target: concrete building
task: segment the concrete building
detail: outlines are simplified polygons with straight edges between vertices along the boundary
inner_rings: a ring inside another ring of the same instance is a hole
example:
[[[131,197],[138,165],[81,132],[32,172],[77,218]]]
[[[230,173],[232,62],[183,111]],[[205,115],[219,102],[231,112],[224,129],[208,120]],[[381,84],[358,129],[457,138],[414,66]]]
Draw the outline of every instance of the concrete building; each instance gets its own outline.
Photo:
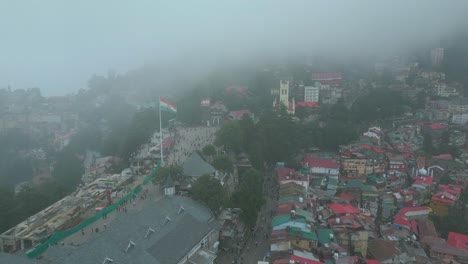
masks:
[[[441,65],[442,62],[444,58],[444,48],[433,48],[435,49],[431,49],[430,54],[431,62],[433,66],[437,66]]]
[[[434,86],[433,91],[434,89],[434,94],[441,97],[445,97],[458,96],[459,94],[456,88],[447,86],[447,84],[445,83],[435,83]]]
[[[456,113],[464,113],[468,112],[468,100],[464,99],[456,99],[458,100],[453,100],[449,102],[448,109],[449,112],[453,114]]]
[[[315,174],[326,175],[334,178],[338,177],[339,171],[339,165],[331,158],[324,158],[312,157],[308,155],[304,155],[304,163],[305,167],[309,169],[310,174]]]
[[[363,176],[366,172],[366,165],[367,161],[366,159],[350,158],[346,158],[341,160],[341,168],[342,166],[344,172],[346,172],[348,177],[356,177]]]
[[[208,208],[189,198],[178,196],[172,196],[163,198],[155,202],[152,201],[144,204],[144,208],[140,211],[120,215],[107,224],[107,228],[103,231],[98,233],[91,233],[86,242],[79,245],[69,246],[68,240],[64,246],[52,246],[41,256],[40,263],[60,264],[64,263],[71,264],[94,263],[154,263],[163,264],[167,263],[182,264],[188,263],[211,264],[215,261],[218,244],[218,224],[211,212]],[[113,261],[104,261],[109,258]]]
[[[322,84],[323,85],[328,85],[332,87],[340,87],[341,85],[342,76],[341,73],[337,72],[326,72],[324,73],[313,73],[311,77],[311,78],[314,82],[318,82]]]
[[[165,183],[164,190],[164,194],[167,195],[174,195],[175,193],[175,186],[171,176],[168,176]]]
[[[331,85],[321,85],[320,88],[320,103],[323,104],[333,104],[337,103],[339,99],[343,98],[343,89],[339,87],[329,86]]]
[[[305,86],[304,89],[304,102],[313,102],[318,103],[319,101],[320,88],[316,86]]]
[[[452,117],[452,123],[462,125],[464,125],[468,123],[468,113],[462,113],[458,114],[453,114]]]

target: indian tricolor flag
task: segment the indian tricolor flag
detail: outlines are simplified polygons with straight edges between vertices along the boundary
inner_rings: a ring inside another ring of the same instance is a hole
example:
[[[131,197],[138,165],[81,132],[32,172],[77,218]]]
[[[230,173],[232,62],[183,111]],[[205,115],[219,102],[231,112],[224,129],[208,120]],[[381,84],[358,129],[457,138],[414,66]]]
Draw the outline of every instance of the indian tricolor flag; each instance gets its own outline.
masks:
[[[160,97],[160,110],[166,111],[174,113],[177,113],[177,109],[176,106],[170,103],[166,100],[164,98]]]

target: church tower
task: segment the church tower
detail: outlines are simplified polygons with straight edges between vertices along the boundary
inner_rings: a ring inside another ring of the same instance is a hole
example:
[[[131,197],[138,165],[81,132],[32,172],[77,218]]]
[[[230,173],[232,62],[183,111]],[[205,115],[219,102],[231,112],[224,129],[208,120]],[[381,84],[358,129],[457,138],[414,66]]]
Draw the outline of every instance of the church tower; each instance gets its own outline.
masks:
[[[289,106],[289,81],[285,81],[281,80],[280,83],[280,103],[288,108]]]

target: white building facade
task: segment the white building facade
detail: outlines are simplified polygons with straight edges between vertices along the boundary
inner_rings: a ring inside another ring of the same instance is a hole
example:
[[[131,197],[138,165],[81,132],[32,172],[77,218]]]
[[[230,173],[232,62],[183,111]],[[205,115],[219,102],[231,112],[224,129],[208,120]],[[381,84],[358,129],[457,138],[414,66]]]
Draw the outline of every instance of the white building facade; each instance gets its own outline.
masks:
[[[315,86],[305,86],[304,89],[304,102],[313,102],[317,103],[319,102],[320,88]]]
[[[468,123],[468,113],[465,113],[461,114],[454,114],[452,117],[452,123],[457,124],[463,125]]]

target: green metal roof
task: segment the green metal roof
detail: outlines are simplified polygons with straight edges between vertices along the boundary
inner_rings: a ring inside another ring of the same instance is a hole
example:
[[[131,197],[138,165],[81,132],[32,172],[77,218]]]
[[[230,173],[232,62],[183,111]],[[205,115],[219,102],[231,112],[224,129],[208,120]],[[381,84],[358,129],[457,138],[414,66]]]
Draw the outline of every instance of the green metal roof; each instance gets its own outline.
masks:
[[[377,176],[377,175],[368,174],[367,176],[366,174],[366,178],[368,182],[377,183],[380,181],[384,181],[385,179],[385,178]]]
[[[322,244],[333,242],[337,242],[336,241],[335,239],[331,240],[330,235],[331,234],[335,235],[331,229],[317,229],[317,231],[318,241]]]
[[[338,186],[341,188],[358,188],[362,190],[363,191],[373,192],[377,192],[377,189],[373,186],[364,184],[362,181],[358,180],[348,180],[346,184],[342,183]]]
[[[329,178],[328,180],[328,184],[337,185],[338,185],[338,180],[333,178]]]
[[[280,198],[278,202],[279,203],[283,203],[291,201],[299,202],[299,197],[297,196],[291,195],[289,196],[285,196]]]
[[[295,227],[289,227],[286,231],[288,235],[294,236],[298,235],[303,238],[309,240],[317,241],[317,237],[314,233],[303,231],[302,229]]]
[[[274,217],[272,221],[272,227],[276,226],[292,221],[298,222],[305,223],[305,220],[301,218],[294,219],[291,219],[291,215],[289,214],[285,214],[287,215],[282,215]]]
[[[295,209],[296,215],[298,215],[306,218],[310,218],[312,219],[314,218],[314,214],[311,212],[297,208]]]

